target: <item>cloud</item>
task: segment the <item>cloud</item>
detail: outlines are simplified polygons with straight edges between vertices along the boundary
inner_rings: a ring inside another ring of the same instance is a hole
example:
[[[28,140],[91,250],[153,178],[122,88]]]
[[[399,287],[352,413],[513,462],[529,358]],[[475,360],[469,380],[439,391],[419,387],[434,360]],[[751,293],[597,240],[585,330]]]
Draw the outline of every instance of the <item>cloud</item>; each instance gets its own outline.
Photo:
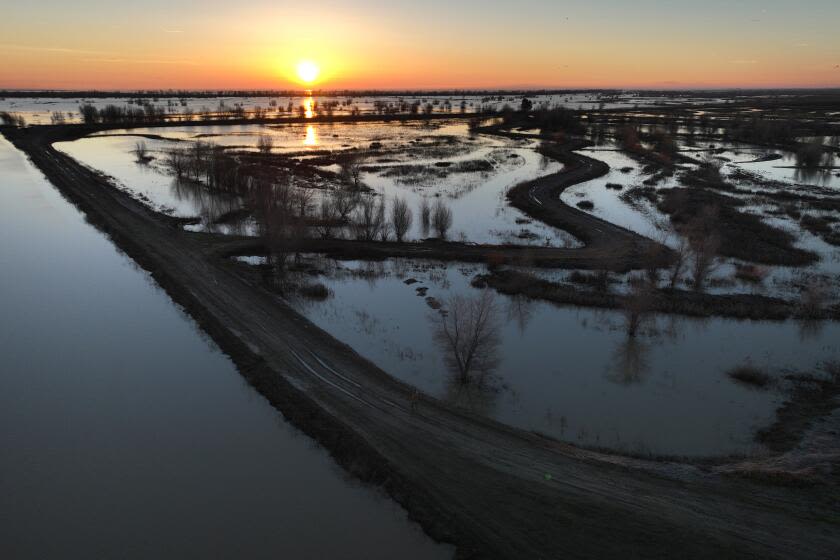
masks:
[[[729,62],[730,64],[745,65],[758,64],[758,60],[750,60],[741,59],[737,60],[732,60]]]
[[[184,32],[183,29],[171,28],[164,28],[163,27],[162,32],[166,33],[175,34],[179,34]]]

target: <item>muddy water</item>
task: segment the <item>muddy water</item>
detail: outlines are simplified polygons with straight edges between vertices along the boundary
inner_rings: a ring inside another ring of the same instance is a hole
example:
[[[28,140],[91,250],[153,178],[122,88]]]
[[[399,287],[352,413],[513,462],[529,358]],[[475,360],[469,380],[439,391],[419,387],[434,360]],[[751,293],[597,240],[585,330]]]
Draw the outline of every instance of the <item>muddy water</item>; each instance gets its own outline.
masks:
[[[398,506],[374,490],[351,482],[320,447],[284,422],[281,416],[244,382],[233,365],[151,281],[92,227],[4,139],[0,143],[0,443],[0,558],[339,558],[446,558],[452,549],[432,543]]]
[[[754,443],[755,430],[771,424],[784,395],[774,391],[758,391],[734,383],[725,373],[733,367],[750,364],[780,378],[791,371],[818,371],[822,361],[840,359],[840,325],[832,322],[821,326],[709,319],[661,318],[645,325],[636,340],[627,339],[624,316],[620,313],[561,307],[496,295],[496,320],[500,323],[499,366],[488,378],[486,390],[460,388],[445,365],[446,349],[435,340],[434,322],[439,316],[425,300],[431,296],[447,307],[447,301],[454,293],[474,297],[480,292],[469,284],[482,267],[399,262],[377,263],[346,262],[323,280],[335,296],[323,303],[296,302],[305,316],[389,372],[431,394],[473,411],[528,430],[534,430],[569,442],[633,453],[699,456],[762,453],[761,447]]]

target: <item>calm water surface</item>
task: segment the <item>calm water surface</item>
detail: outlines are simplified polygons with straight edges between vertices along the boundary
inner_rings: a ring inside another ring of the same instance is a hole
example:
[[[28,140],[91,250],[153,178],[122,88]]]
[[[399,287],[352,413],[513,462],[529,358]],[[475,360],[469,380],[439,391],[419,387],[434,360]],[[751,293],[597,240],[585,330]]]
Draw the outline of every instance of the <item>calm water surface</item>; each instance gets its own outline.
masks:
[[[0,351],[0,554],[1,558],[448,558],[453,549],[431,542],[397,505],[376,491],[353,483],[313,441],[299,433],[244,382],[229,359],[220,352],[144,273],[83,219],[8,142],[0,138]]]

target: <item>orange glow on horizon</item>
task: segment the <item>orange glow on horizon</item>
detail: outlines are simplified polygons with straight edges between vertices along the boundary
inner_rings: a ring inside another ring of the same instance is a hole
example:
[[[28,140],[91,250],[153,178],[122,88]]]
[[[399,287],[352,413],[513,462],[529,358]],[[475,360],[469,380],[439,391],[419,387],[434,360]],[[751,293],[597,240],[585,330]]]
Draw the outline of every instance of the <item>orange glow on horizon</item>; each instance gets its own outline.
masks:
[[[453,4],[454,14],[430,26],[422,19],[422,8],[406,4],[387,10],[360,11],[341,2],[329,8],[264,2],[263,9],[244,13],[234,5],[199,18],[188,6],[175,18],[168,3],[152,0],[161,9],[144,19],[113,15],[113,27],[78,17],[69,25],[66,17],[47,18],[43,23],[27,15],[25,3],[9,7],[22,13],[0,21],[0,88],[67,89],[223,89],[330,90],[353,89],[410,90],[418,89],[633,88],[671,89],[761,87],[840,87],[840,59],[832,17],[814,17],[796,10],[776,23],[733,22],[710,35],[708,29],[683,22],[685,10],[702,11],[702,7],[658,8],[657,15],[670,15],[676,23],[671,28],[655,18],[616,19],[611,25],[598,10],[580,2],[580,14],[558,34],[556,17],[533,18],[518,10],[477,15]],[[614,8],[636,18],[638,9],[616,3]],[[557,2],[546,4],[546,11],[569,12]],[[179,25],[161,27],[162,17],[179,20]]]

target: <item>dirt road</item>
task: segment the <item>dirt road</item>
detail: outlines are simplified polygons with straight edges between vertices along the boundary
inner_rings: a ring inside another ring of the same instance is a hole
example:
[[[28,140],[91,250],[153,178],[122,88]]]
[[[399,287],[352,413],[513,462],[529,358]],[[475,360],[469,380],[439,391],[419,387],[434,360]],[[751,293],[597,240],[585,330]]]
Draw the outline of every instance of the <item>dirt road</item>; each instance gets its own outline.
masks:
[[[50,147],[62,133],[48,126],[4,131],[60,191],[86,213],[88,219],[145,269],[235,361],[243,375],[294,424],[321,442],[348,471],[383,486],[433,537],[456,543],[462,558],[832,558],[840,553],[837,495],[833,488],[793,488],[764,485],[712,475],[688,465],[648,463],[585,451],[458,411],[441,402],[424,397],[412,408],[412,391],[303,318],[276,297],[237,274],[237,267],[216,257],[207,236],[182,231],[108,184],[106,180]]]

